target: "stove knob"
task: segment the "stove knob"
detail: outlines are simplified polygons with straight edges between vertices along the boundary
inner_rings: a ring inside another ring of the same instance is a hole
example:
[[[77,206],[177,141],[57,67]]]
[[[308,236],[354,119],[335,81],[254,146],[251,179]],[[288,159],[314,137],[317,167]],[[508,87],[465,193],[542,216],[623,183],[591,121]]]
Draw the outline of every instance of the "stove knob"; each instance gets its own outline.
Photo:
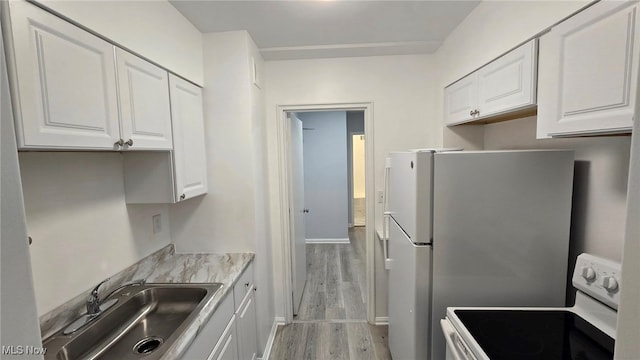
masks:
[[[585,266],[583,268],[582,266],[581,273],[582,277],[589,282],[594,281],[596,278],[596,274],[593,268]]]
[[[602,285],[609,293],[613,293],[617,291],[619,287],[618,281],[613,277],[612,276],[608,276],[603,278]]]

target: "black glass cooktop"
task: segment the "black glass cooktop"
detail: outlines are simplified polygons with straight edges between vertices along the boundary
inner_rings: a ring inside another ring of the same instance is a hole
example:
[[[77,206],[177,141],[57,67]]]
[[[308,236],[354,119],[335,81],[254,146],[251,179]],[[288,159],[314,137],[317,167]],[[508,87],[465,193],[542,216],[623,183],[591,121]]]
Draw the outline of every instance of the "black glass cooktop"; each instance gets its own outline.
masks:
[[[566,311],[489,310],[456,310],[455,313],[491,360],[613,360],[614,339],[573,313]]]

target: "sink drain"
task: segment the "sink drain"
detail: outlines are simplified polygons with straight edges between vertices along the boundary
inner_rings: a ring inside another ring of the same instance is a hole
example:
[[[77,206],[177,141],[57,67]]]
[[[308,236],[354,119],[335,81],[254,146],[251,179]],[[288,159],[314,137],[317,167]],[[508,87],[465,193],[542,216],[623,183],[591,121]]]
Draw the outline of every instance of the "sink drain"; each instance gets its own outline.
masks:
[[[157,349],[165,341],[159,337],[149,337],[139,341],[133,348],[134,353],[141,354],[147,354],[151,353]]]

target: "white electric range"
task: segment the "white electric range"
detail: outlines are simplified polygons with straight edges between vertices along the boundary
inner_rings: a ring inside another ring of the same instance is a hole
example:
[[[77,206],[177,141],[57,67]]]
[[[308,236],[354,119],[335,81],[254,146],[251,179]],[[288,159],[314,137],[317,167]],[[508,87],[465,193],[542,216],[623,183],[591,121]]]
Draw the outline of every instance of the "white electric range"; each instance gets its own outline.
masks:
[[[462,307],[448,307],[446,318],[441,320],[441,326],[447,342],[447,360],[612,360],[616,333],[617,309],[619,301],[621,273],[621,264],[587,254],[581,254],[577,260],[572,279],[573,286],[577,289],[575,306],[566,308]]]

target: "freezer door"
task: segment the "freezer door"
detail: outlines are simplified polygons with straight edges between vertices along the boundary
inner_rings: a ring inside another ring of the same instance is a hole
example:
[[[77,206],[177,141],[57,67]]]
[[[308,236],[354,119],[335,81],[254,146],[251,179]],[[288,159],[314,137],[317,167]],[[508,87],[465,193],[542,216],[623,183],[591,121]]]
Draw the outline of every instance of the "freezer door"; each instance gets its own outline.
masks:
[[[467,152],[436,154],[434,165],[434,218],[433,319],[443,319],[447,306],[564,306],[566,287],[574,156],[572,151],[548,151]],[[445,352],[445,340],[441,332],[434,332],[433,359],[443,359]]]
[[[432,238],[431,215],[432,199],[431,195],[432,185],[432,168],[433,152],[398,152],[390,154],[391,164],[389,179],[389,189],[388,198],[389,210],[393,218],[407,234],[413,243],[420,244],[429,244]]]
[[[389,236],[389,255],[392,260],[388,283],[389,337],[389,346],[393,359],[427,359],[429,350],[430,332],[430,280],[431,246],[415,246],[393,219],[390,221]]]

